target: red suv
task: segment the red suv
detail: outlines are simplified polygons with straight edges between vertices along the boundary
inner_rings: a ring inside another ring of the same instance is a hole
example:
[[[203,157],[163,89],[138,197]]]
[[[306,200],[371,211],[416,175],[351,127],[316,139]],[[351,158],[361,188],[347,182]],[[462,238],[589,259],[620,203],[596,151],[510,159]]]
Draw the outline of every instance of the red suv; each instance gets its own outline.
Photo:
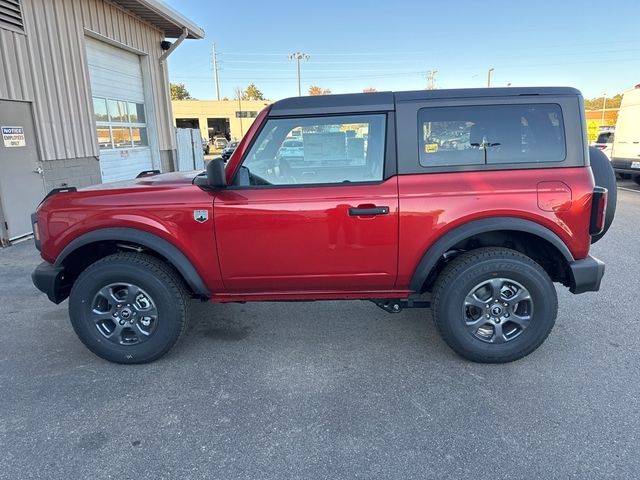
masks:
[[[36,245],[45,261],[33,273],[34,284],[56,304],[69,297],[69,314],[76,333],[90,350],[111,362],[140,363],[158,359],[172,347],[186,328],[190,298],[221,302],[367,299],[391,313],[410,307],[429,307],[443,338],[460,355],[479,362],[509,362],[534,351],[550,333],[557,315],[556,281],[576,293],[598,291],[605,265],[589,255],[590,244],[602,236],[611,222],[615,207],[615,178],[608,161],[599,151],[589,153],[586,141],[583,101],[579,92],[570,88],[500,88],[376,93],[292,98],[279,101],[262,111],[225,166],[221,159],[210,161],[205,172],[159,174],[145,171],[135,180],[79,189],[52,190],[33,215]],[[296,141],[296,156],[282,147]]]

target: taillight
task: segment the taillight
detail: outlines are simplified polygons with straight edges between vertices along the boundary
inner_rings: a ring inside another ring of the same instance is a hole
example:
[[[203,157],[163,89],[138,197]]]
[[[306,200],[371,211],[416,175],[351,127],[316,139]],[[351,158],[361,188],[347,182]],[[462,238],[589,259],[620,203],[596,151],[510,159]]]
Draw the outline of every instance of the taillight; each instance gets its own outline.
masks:
[[[607,148],[607,145],[606,145],[597,144],[593,146],[598,149],[603,150]]]
[[[38,214],[34,213],[31,216],[32,229],[34,237],[34,242],[36,247],[40,252],[41,248],[41,240],[38,222],[37,215]]]
[[[590,221],[590,229],[589,231],[590,235],[599,235],[604,229],[605,224],[608,194],[608,190],[602,187],[596,186],[593,191]]]

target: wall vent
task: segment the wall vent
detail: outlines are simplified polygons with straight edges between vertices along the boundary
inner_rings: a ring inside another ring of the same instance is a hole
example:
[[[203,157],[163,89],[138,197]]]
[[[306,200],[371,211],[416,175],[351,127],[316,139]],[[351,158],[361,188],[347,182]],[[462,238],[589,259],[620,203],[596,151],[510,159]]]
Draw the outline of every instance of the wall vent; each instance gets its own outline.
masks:
[[[16,31],[24,32],[24,28],[22,12],[20,2],[20,0],[0,0],[0,28],[10,29]]]

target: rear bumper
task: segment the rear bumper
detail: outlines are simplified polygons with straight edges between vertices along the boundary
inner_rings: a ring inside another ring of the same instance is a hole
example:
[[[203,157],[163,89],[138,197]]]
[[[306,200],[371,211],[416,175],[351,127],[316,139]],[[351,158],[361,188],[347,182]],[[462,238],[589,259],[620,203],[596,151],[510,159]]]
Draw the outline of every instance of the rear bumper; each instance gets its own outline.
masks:
[[[58,304],[68,297],[69,292],[69,288],[64,281],[64,267],[57,267],[52,265],[47,262],[41,262],[32,273],[32,280],[34,285],[41,291],[46,294],[51,301]]]
[[[605,271],[605,264],[601,261],[588,255],[586,258],[569,263],[571,278],[570,291],[575,294],[593,291],[598,291],[600,287],[601,281]]]
[[[631,168],[632,164],[640,160],[640,158],[635,160],[630,159],[614,158],[611,163],[616,173],[622,173],[636,175],[640,175],[640,168]]]

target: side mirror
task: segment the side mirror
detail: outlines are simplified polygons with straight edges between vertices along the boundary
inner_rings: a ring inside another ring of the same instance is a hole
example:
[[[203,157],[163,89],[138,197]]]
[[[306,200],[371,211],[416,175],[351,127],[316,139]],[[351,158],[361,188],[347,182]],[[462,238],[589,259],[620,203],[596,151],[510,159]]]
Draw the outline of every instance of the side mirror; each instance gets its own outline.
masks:
[[[216,158],[208,162],[206,167],[206,171],[207,183],[209,187],[214,189],[223,188],[227,186],[224,161],[220,158]]]

